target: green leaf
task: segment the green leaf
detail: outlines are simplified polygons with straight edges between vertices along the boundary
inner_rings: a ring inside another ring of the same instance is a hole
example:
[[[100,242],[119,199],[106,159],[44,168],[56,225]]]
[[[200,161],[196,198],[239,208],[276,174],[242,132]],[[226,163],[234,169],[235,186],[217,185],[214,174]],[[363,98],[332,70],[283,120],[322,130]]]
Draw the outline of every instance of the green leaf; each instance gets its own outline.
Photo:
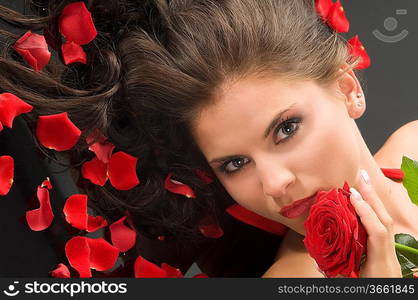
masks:
[[[408,234],[401,233],[399,234],[395,234],[395,244],[396,254],[399,262],[401,266],[403,277],[407,277],[412,278],[412,274],[414,273],[414,269],[418,268],[418,241],[412,236]]]
[[[418,205],[418,161],[413,160],[403,155],[402,160],[401,169],[404,173],[403,185],[406,189],[411,200],[414,204]]]

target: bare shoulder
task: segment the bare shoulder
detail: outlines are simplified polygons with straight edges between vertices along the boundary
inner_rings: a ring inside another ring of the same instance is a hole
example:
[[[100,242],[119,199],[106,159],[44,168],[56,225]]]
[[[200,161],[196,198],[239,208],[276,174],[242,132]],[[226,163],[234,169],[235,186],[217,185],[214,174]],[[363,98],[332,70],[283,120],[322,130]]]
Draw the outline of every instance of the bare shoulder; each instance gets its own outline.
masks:
[[[262,278],[294,277],[325,277],[316,269],[314,260],[309,255],[303,243],[303,236],[291,230],[290,229],[284,238],[280,246],[277,254],[275,263],[263,274]]]
[[[418,149],[417,145],[418,131],[418,119],[407,123],[399,128],[390,136],[382,147],[375,153],[374,157],[379,166],[385,168],[400,168],[402,160],[402,156],[406,156],[415,160],[418,160]]]

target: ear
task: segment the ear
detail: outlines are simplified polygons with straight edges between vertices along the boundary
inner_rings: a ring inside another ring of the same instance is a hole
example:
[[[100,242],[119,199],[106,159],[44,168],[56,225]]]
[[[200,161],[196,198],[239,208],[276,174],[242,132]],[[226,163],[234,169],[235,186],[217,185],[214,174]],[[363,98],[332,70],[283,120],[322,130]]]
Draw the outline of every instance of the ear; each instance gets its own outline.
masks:
[[[364,94],[361,86],[356,76],[352,70],[350,70],[341,75],[338,81],[339,92],[344,96],[346,106],[348,113],[351,118],[356,119],[362,116],[365,111],[366,107],[366,103]],[[343,68],[339,70],[343,73]],[[361,106],[358,106],[358,103],[361,103]]]

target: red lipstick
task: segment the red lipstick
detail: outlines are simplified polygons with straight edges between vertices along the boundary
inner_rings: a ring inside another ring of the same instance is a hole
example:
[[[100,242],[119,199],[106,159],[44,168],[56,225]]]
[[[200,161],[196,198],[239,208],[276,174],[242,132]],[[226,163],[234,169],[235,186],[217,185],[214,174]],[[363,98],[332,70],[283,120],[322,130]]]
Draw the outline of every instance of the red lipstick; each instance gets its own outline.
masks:
[[[309,197],[305,198],[295,201],[291,204],[282,208],[279,212],[281,215],[287,218],[296,218],[300,216],[309,210],[310,206],[313,204],[316,199],[316,192],[314,195]]]

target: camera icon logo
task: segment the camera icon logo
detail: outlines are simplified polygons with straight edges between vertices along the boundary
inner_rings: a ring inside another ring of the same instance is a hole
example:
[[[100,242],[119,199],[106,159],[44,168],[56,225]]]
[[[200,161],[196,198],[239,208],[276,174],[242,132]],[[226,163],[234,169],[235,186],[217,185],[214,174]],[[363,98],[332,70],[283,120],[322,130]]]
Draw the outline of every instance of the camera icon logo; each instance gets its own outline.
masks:
[[[8,289],[3,291],[3,292],[5,295],[13,297],[14,296],[18,295],[20,292],[20,291],[16,289],[16,285],[20,282],[18,281],[14,281],[12,285],[11,283],[8,287]]]
[[[386,43],[394,43],[398,42],[402,40],[409,34],[408,30],[404,29],[399,33],[395,35],[388,35],[384,34],[377,29],[376,28],[373,32],[374,36],[378,39]],[[398,25],[398,21],[395,17],[389,17],[384,20],[384,28],[388,31],[393,31],[397,29]],[[405,15],[407,14],[407,10],[405,9],[397,9],[396,12],[397,15]]]

